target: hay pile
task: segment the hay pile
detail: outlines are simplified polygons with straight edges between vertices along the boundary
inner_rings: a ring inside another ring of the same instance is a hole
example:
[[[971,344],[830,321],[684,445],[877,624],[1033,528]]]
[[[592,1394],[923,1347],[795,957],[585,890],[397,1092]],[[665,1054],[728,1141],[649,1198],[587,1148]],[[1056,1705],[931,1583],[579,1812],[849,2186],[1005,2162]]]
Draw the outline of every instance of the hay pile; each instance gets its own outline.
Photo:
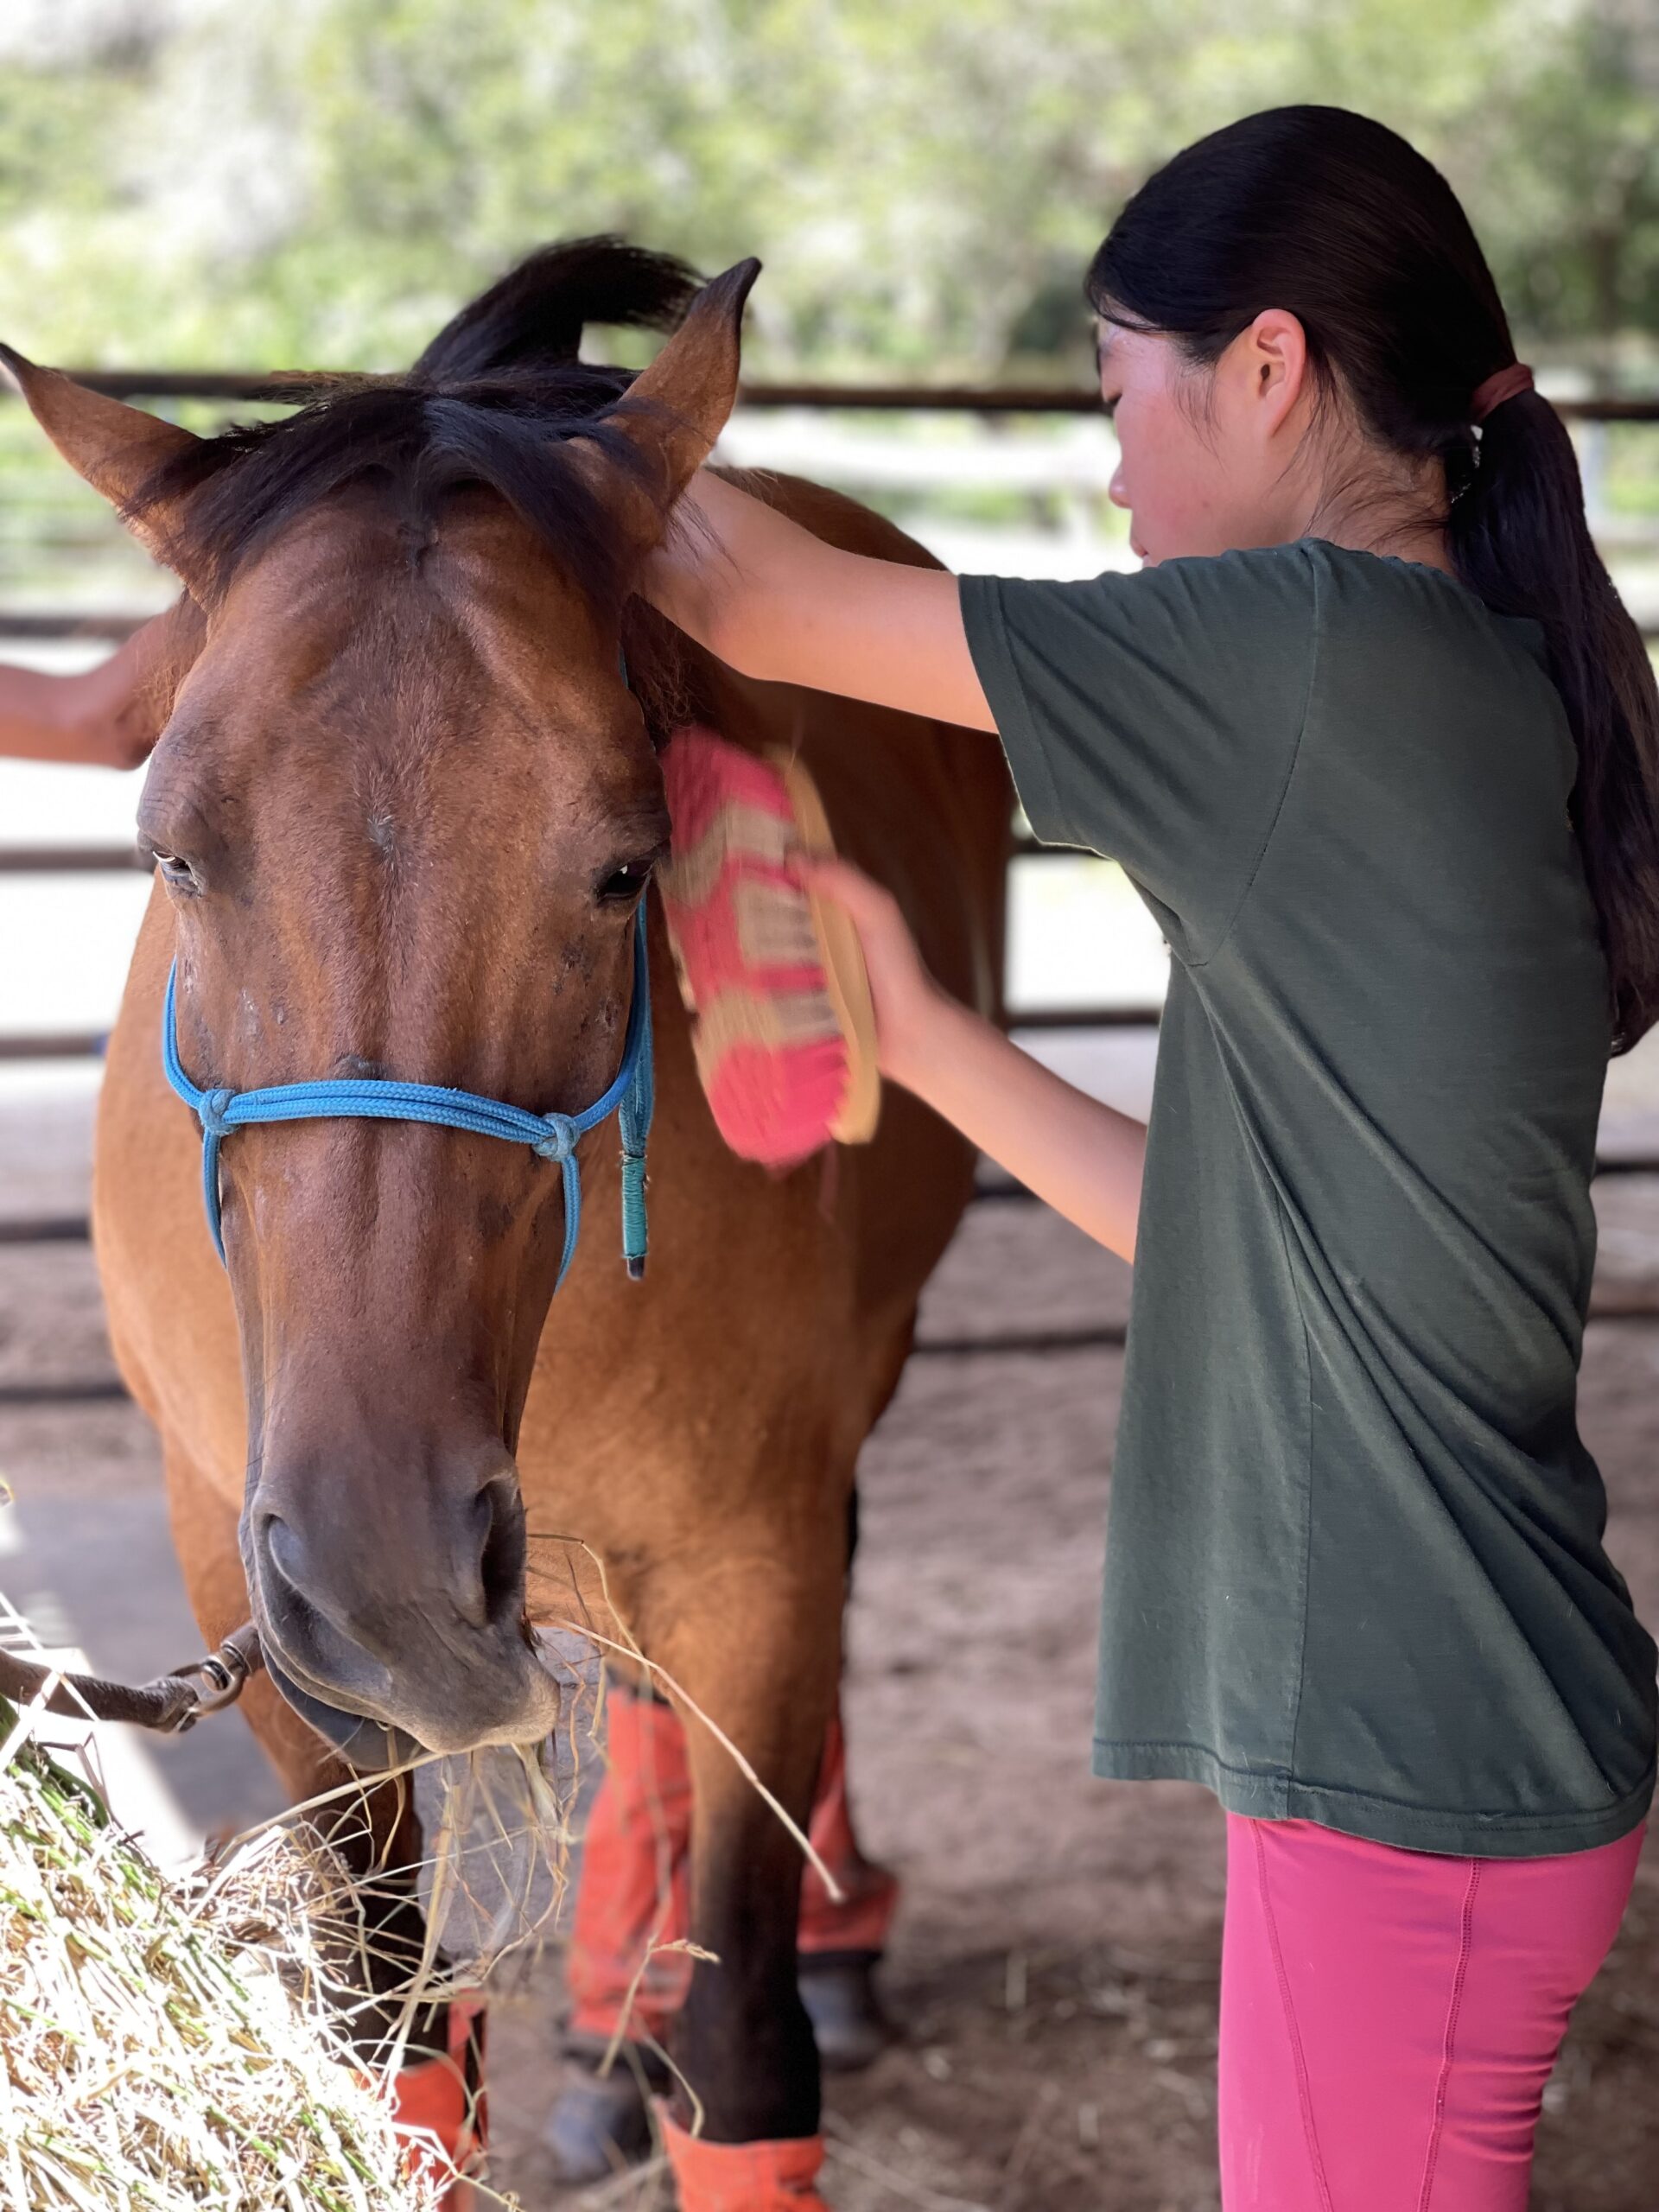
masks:
[[[227,1864],[192,1885],[165,1878],[109,1821],[92,1788],[32,1741],[13,1709],[0,1702],[0,2204],[39,2212],[180,2212],[190,2206],[262,2212],[429,2212],[441,2193],[432,2179],[410,2181],[385,2109],[353,2072],[321,2001],[328,1978],[311,1948],[307,1904],[318,1878],[317,1863],[284,1830],[266,1830]]]

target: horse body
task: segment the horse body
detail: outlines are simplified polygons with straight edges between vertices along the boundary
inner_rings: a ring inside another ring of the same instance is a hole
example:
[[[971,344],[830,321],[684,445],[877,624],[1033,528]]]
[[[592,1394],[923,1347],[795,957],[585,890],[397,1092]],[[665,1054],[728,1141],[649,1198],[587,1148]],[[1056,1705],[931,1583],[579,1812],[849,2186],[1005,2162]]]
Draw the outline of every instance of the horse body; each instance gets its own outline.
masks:
[[[176,1544],[200,1626],[217,1638],[249,1611],[307,1692],[441,1748],[534,1738],[550,1717],[527,1624],[625,1631],[744,1752],[771,1791],[805,1824],[838,1675],[850,1490],[858,1449],[899,1380],[919,1294],[970,1193],[969,1149],[907,1096],[889,1093],[875,1140],[773,1178],[727,1152],[706,1109],[655,900],[612,914],[631,836],[649,850],[661,790],[603,622],[570,593],[565,564],[499,497],[463,482],[433,534],[351,484],[308,509],[213,596],[207,649],[186,676],[144,801],[152,842],[196,844],[189,897],[157,883],[111,1046],[98,1127],[93,1224],[118,1361],[161,1433]],[[632,670],[740,744],[798,749],[819,785],[840,848],[895,890],[944,986],[989,1007],[998,966],[1010,794],[995,747],[982,735],[737,677],[634,606],[623,624]],[[433,1128],[327,1122],[237,1131],[224,1148],[229,1270],[219,1265],[201,1210],[200,1131],[162,1079],[158,1044],[168,964],[181,963],[181,1050],[198,1080],[250,1084],[382,1071],[566,1109],[599,1094],[613,1068],[626,1006],[629,926],[649,926],[659,1101],[651,1149],[651,1262],[631,1282],[617,1254],[618,1161],[611,1128],[583,1140],[583,1242],[563,1288],[550,1296],[563,1221],[556,1170],[488,1141]],[[717,2143],[798,2138],[817,2127],[817,2065],[793,1980],[798,1851],[723,1749],[692,1719],[692,1941],[719,1959],[694,1971],[677,2051]],[[249,1692],[248,1718],[297,1798],[340,1779],[340,1757],[267,1682]],[[771,496],[824,537],[892,559],[928,557],[865,510],[810,486],[772,479]],[[672,421],[683,424],[713,376],[691,324],[659,354]],[[391,1785],[372,1793],[376,1851],[411,1857],[409,1805]],[[59,444],[99,481],[61,393],[29,394]]]

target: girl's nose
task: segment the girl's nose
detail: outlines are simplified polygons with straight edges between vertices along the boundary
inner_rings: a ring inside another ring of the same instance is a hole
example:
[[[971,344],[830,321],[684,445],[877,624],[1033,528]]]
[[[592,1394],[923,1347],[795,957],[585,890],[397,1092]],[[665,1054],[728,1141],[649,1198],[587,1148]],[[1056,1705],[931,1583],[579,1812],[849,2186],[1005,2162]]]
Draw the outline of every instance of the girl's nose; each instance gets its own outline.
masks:
[[[1123,468],[1121,462],[1113,474],[1109,485],[1109,497],[1111,502],[1119,508],[1128,509],[1131,503],[1125,486]]]

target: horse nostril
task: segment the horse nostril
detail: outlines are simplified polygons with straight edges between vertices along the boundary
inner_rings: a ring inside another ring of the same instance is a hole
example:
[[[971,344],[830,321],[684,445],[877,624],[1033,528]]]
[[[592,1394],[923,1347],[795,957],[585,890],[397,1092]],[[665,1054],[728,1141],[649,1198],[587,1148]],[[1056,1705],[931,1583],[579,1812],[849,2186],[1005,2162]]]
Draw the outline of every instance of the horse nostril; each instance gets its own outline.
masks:
[[[523,1509],[515,1480],[499,1476],[482,1488],[475,1503],[474,1513],[480,1517],[479,1567],[486,1618],[492,1621],[522,1610],[526,1552]]]
[[[314,1679],[353,1691],[380,1693],[390,1681],[386,1669],[364,1646],[357,1631],[326,1591],[318,1591],[308,1548],[301,1533],[273,1511],[259,1517],[255,1538],[258,1560],[258,1594],[263,1602],[264,1619],[288,1663],[297,1665]]]
[[[291,1590],[296,1594],[302,1589],[307,1574],[304,1546],[296,1532],[277,1515],[274,1513],[266,1516],[260,1531],[266,1556]]]

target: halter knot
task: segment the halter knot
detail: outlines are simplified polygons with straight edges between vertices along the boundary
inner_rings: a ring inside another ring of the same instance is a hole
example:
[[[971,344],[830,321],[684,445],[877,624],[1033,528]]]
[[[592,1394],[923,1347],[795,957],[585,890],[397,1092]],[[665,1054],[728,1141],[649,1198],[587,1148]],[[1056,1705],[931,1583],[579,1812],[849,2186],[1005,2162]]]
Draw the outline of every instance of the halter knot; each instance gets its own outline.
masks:
[[[197,1107],[198,1117],[205,1136],[223,1137],[231,1127],[226,1116],[235,1095],[229,1088],[219,1088],[202,1094]]]
[[[538,1117],[547,1125],[548,1135],[532,1146],[533,1154],[543,1160],[562,1164],[573,1154],[580,1133],[572,1116],[556,1111],[550,1111]]]

